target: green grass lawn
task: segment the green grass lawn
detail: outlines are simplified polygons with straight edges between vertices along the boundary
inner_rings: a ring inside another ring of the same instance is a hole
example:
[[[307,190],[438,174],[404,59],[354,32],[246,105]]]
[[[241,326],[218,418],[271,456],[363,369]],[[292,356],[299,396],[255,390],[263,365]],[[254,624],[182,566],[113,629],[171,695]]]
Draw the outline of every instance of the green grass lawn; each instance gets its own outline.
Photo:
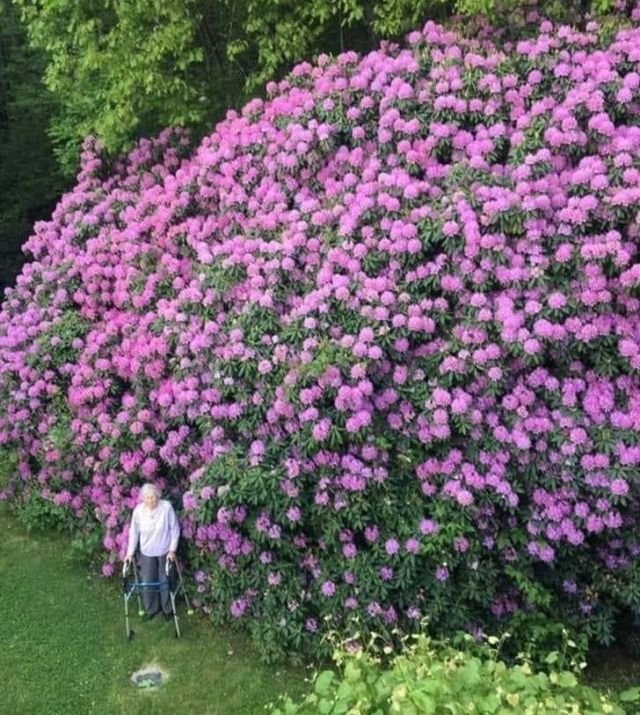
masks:
[[[144,624],[136,614],[132,617],[135,636],[130,643],[124,637],[123,605],[120,590],[96,577],[90,576],[83,565],[71,563],[65,558],[66,538],[25,532],[4,508],[0,510],[0,712],[9,715],[144,715],[175,713],[190,715],[255,715],[265,712],[265,705],[286,691],[296,696],[303,688],[304,672],[300,669],[264,665],[244,637],[215,629],[201,616],[181,617],[182,639],[175,639],[172,623],[157,619]],[[135,690],[128,681],[132,672],[148,664],[157,664],[169,673],[168,683],[157,691]]]

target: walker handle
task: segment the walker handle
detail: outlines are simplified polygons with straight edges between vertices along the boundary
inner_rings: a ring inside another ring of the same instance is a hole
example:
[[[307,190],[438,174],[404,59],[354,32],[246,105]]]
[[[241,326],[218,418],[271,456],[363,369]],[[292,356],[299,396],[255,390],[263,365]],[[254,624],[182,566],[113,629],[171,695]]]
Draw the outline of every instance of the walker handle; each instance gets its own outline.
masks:
[[[165,564],[165,572],[168,577],[172,566],[174,566],[178,575],[180,575],[180,568],[178,565],[177,559],[175,559],[171,560],[167,558]]]

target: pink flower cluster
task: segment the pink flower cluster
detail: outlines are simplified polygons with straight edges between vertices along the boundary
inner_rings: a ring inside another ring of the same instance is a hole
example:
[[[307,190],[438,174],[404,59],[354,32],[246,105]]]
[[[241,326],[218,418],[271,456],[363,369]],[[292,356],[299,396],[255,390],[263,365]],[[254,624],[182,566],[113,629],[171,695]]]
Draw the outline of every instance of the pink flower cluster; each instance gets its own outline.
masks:
[[[222,122],[192,151],[183,131],[168,131],[109,166],[93,140],[87,140],[77,187],[59,203],[50,221],[38,224],[26,247],[33,258],[6,296],[0,315],[0,448],[18,451],[20,470],[4,495],[27,500],[36,493],[102,532],[107,563],[123,555],[127,520],[141,482],[152,479],[183,499],[182,524],[203,608],[254,619],[255,628],[277,633],[282,646],[317,637],[328,614],[348,628],[347,614],[357,612],[365,623],[412,627],[418,613],[430,615],[433,627],[474,629],[518,611],[559,613],[567,620],[614,608],[639,586],[632,564],[640,551],[637,470],[640,459],[640,227],[640,30],[634,23],[611,38],[593,24],[583,32],[542,22],[537,36],[507,48],[465,39],[431,23],[409,36],[406,49],[389,43],[362,59],[352,52],[296,67],[290,76]],[[544,598],[522,589],[527,580],[539,582]]]

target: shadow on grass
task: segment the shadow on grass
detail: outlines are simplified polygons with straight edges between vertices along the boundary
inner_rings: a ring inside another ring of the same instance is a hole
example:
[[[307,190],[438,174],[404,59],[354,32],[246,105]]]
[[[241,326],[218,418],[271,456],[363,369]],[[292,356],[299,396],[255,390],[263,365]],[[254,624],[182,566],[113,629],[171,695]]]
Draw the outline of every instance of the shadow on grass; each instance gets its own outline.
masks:
[[[589,654],[588,665],[584,675],[587,682],[595,688],[618,692],[640,685],[640,659],[631,657],[623,648],[616,646],[607,648],[595,649]]]

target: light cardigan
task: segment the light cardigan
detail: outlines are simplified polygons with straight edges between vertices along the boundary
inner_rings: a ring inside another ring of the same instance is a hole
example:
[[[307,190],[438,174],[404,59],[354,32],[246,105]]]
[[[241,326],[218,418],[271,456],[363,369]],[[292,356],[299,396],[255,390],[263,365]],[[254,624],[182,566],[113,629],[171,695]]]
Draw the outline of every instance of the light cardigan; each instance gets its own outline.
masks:
[[[139,543],[142,554],[146,556],[157,557],[176,551],[180,533],[179,525],[174,509],[167,500],[159,500],[155,509],[149,510],[142,502],[134,508],[129,531],[127,557],[132,558]]]

